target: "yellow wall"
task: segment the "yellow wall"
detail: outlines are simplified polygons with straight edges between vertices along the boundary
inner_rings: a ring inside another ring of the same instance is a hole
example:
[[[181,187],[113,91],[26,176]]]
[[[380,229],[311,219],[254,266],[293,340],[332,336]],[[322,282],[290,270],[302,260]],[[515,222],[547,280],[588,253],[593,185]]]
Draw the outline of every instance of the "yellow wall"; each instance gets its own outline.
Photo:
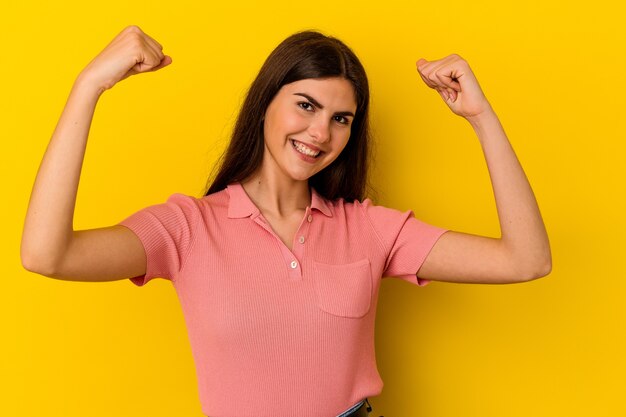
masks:
[[[125,25],[136,24],[162,44],[174,63],[161,72],[128,78],[101,97],[91,130],[75,214],[75,229],[105,227],[148,205],[162,202],[174,191],[199,196],[212,163],[224,147],[243,94],[266,56],[284,36],[309,27],[342,38],[361,57],[370,77],[378,152],[374,181],[380,188],[379,203],[400,209],[413,209],[422,220],[460,231],[497,236],[498,224],[488,175],[479,145],[469,124],[451,113],[436,92],[425,86],[414,69],[417,58],[437,59],[454,52],[467,59],[499,116],[533,186],[550,235],[554,266],[551,276],[525,284],[499,286],[434,283],[422,289],[391,278],[382,286],[377,322],[377,361],[385,384],[383,395],[371,400],[376,414],[396,417],[625,416],[625,274],[623,264],[625,225],[624,45],[623,12],[617,2],[526,1],[513,4],[490,0],[462,2],[397,2],[327,1],[226,3],[218,6],[202,1],[140,2],[112,0],[105,2],[4,2],[0,14],[1,129],[0,176],[4,193],[2,259],[4,277],[0,300],[0,416],[201,417],[193,365],[182,317],[174,291],[166,280],[158,280],[141,289],[126,280],[98,284],[63,282],[27,272],[20,266],[19,247],[23,221],[36,171],[76,75]]]

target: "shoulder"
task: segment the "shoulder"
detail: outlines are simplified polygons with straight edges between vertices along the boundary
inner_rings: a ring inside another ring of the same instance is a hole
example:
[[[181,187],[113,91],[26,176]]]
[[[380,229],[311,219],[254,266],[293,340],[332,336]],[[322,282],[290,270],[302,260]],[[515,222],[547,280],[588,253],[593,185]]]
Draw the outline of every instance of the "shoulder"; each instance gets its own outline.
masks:
[[[176,206],[182,209],[201,211],[214,210],[222,208],[227,209],[228,207],[228,194],[226,188],[224,190],[204,196],[198,197],[178,192],[172,193],[164,204],[171,206]]]
[[[412,210],[402,211],[381,205],[375,204],[369,197],[362,200],[347,201],[341,198],[328,203],[332,207],[334,223],[344,223],[349,227],[353,227],[363,231],[367,229],[373,230],[376,236],[387,246],[391,240],[393,241],[406,222],[411,219],[415,220]]]
[[[374,230],[376,234],[386,247],[393,245],[401,235],[405,235],[417,237],[423,237],[433,235],[439,235],[442,231],[446,230],[425,222],[415,217],[414,211],[410,209],[402,210],[381,205],[375,204],[369,197],[361,201],[348,202],[339,200],[333,203],[336,208],[335,213],[344,213],[345,217],[353,222],[354,220],[359,219],[361,225],[366,225]]]
[[[220,210],[228,210],[229,202],[229,195],[227,189],[222,190],[196,199],[199,207],[205,210],[213,210],[211,211]]]
[[[218,217],[228,211],[228,199],[224,190],[207,196],[198,197],[179,192],[172,193],[167,197],[166,201],[149,206],[139,211],[136,215],[145,218],[153,218],[168,222],[185,223],[191,224],[212,217]]]
[[[356,216],[368,218],[372,220],[381,220],[399,218],[406,218],[412,215],[412,211],[402,211],[381,205],[375,204],[369,197],[362,200],[347,201],[342,198],[336,200],[330,201],[327,200],[327,204],[332,206],[334,212],[337,213],[352,217]]]

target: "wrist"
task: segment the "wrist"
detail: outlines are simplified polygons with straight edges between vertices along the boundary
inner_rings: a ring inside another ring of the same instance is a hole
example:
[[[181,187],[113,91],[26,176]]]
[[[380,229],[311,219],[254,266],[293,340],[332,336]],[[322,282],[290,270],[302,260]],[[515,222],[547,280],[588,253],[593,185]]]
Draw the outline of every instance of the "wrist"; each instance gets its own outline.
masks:
[[[487,109],[475,115],[469,116],[464,117],[472,126],[475,129],[479,128],[498,119],[496,114],[492,107],[489,105]]]
[[[73,86],[73,89],[82,93],[92,95],[97,97],[95,98],[99,98],[106,89],[102,87],[98,86],[98,84],[91,80],[88,73],[81,72],[76,79]]]

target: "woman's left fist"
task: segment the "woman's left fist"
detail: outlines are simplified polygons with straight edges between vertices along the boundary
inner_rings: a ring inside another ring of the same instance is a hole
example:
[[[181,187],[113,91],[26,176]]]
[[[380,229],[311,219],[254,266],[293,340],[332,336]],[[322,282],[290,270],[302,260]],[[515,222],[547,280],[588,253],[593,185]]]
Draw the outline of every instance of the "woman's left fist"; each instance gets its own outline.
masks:
[[[482,91],[477,80],[468,64],[463,58],[456,54],[452,54],[436,61],[428,61],[422,58],[416,62],[417,70],[425,83],[430,87],[438,91],[444,101],[454,113],[465,118],[476,116],[489,109],[490,105]]]

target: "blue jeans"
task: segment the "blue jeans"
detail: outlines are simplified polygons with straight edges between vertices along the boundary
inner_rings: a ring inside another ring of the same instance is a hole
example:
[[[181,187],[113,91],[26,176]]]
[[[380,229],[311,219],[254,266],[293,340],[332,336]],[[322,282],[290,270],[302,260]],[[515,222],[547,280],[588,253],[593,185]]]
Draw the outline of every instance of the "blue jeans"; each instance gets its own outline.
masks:
[[[369,415],[369,411],[371,411],[371,407],[368,402],[366,398],[343,412],[337,417],[359,417],[363,416],[364,417]]]

